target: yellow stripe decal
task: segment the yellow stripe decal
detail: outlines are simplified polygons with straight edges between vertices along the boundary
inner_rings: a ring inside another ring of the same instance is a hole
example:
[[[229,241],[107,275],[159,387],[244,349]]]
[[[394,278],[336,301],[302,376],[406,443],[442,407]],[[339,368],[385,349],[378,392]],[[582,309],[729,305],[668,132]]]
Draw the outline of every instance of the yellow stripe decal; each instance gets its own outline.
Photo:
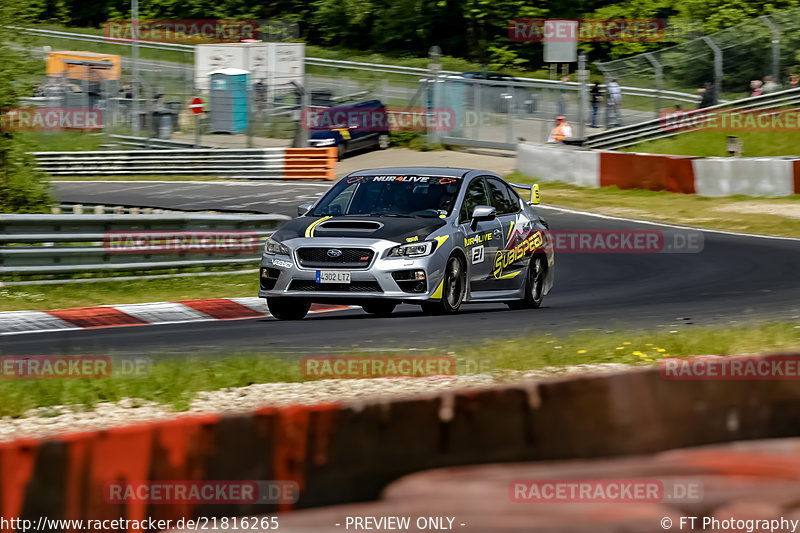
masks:
[[[434,238],[437,242],[437,248],[441,246],[449,237],[449,235],[445,235],[445,236],[434,237]]]
[[[521,271],[517,271],[516,272],[508,273],[500,276],[496,279],[508,279],[516,277]]]
[[[431,298],[439,299],[442,297],[443,289],[443,280],[442,281],[434,292]]]
[[[515,224],[514,221],[511,221],[510,224],[509,231],[507,239],[509,239],[511,235],[514,225]]]
[[[305,237],[308,238],[313,237],[316,226],[329,219],[333,217],[330,216],[326,216],[318,220],[308,226],[305,232]]]

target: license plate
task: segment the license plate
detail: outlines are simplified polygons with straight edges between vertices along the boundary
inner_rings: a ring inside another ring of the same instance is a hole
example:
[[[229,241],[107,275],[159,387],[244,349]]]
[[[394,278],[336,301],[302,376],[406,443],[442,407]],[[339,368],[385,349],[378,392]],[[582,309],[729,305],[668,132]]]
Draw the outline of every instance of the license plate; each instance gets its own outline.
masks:
[[[347,271],[334,271],[316,270],[316,283],[328,283],[349,284],[351,281],[351,273]]]

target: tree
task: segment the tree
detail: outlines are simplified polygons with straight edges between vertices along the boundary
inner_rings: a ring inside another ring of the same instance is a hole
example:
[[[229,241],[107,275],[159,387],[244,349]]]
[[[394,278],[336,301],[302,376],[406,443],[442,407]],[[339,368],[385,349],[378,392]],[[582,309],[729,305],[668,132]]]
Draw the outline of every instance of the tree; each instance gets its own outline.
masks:
[[[50,200],[49,190],[44,173],[37,169],[34,158],[26,153],[26,146],[13,131],[0,131],[0,212],[12,213],[33,212],[45,212],[49,206]],[[31,60],[29,49],[25,45],[25,40],[8,26],[21,26],[32,16],[38,14],[26,5],[21,5],[18,0],[0,0],[0,58],[0,110],[17,107],[19,98],[30,93],[41,64]]]

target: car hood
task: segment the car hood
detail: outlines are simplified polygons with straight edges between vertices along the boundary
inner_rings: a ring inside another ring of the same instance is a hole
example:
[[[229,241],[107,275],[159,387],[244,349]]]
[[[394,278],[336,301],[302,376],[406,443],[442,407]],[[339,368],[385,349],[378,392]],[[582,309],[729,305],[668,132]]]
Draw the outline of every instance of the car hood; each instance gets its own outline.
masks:
[[[446,224],[446,220],[439,218],[372,217],[346,216],[326,217],[304,216],[289,221],[274,234],[273,238],[280,241],[301,237],[330,237],[365,238],[387,240],[402,243],[425,239],[432,233]]]

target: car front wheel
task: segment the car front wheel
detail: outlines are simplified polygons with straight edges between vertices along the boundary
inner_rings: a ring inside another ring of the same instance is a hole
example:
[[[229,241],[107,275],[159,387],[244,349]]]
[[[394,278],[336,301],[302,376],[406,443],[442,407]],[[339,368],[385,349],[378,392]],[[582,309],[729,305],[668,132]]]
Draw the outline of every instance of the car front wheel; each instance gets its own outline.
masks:
[[[521,300],[507,303],[511,309],[540,308],[544,294],[544,279],[545,275],[544,258],[538,255],[533,257],[528,267],[526,275],[526,282],[523,297]]]
[[[466,270],[463,262],[458,256],[451,256],[448,260],[444,275],[442,295],[441,300],[437,302],[427,302],[422,304],[422,311],[428,314],[451,314],[457,312],[463,302],[466,292]]]
[[[300,320],[304,318],[310,310],[311,301],[300,298],[267,298],[267,305],[272,316],[279,320]]]

